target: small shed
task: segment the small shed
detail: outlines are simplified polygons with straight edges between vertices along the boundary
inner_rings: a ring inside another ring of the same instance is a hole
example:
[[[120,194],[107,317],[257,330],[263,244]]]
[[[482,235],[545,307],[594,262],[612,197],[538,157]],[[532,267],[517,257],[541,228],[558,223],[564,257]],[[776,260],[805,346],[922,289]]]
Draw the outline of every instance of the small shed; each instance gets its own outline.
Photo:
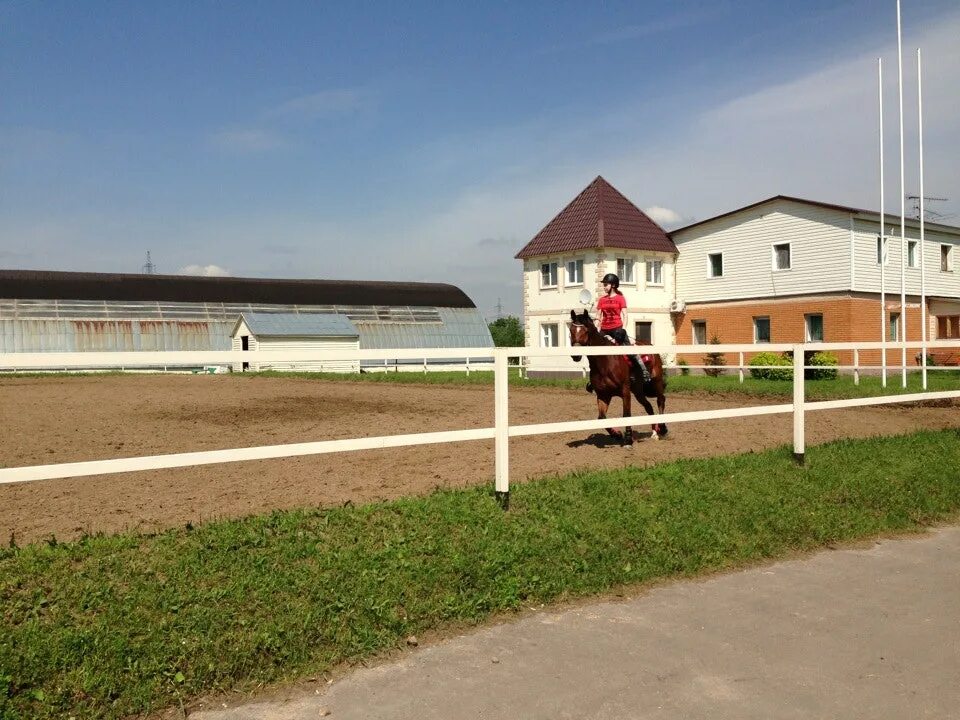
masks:
[[[359,350],[359,331],[346,315],[313,313],[264,313],[244,312],[237,319],[231,337],[233,350],[301,351],[306,350]],[[359,372],[360,366],[359,360],[339,360],[325,361],[319,357],[313,361],[292,363],[239,363],[234,366],[234,371],[251,370],[296,370],[338,372]]]

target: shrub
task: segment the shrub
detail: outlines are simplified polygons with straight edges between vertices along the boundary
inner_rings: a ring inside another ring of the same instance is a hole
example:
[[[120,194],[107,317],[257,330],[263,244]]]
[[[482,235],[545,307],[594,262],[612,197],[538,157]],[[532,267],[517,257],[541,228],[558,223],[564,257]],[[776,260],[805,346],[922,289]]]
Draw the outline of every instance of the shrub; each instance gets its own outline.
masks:
[[[726,363],[724,355],[718,352],[711,352],[706,354],[704,365],[710,366],[704,369],[704,373],[711,377],[716,377],[726,372],[722,368]],[[708,344],[716,345],[721,344],[719,337],[715,334]]]
[[[815,352],[806,363],[809,366],[816,366],[805,371],[805,377],[813,380],[834,379],[837,377],[838,371],[836,367],[839,363],[838,359],[833,353],[827,352]]]
[[[792,368],[792,360],[782,354],[770,352],[761,352],[749,361],[749,366],[784,366],[785,369],[772,368],[768,369],[761,367],[751,367],[750,372],[753,378],[768,380],[791,380],[793,375]]]
[[[690,368],[688,367],[688,363],[685,359],[680,359],[677,364],[680,368],[681,375],[686,376],[690,374]]]

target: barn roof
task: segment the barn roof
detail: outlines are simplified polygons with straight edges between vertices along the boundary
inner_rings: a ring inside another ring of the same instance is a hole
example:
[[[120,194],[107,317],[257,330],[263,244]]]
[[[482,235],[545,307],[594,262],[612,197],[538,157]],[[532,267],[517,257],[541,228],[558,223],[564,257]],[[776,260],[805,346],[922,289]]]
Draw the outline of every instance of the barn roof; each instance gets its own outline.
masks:
[[[339,337],[358,338],[360,333],[346,315],[310,313],[306,314],[292,313],[262,313],[244,312],[238,319],[232,334],[235,334],[242,320],[254,336],[266,337]]]
[[[677,249],[670,237],[652,220],[603,178],[598,176],[533,238],[515,257],[519,259],[530,257],[590,248],[611,248],[644,250],[676,253]]]
[[[206,302],[305,305],[409,306],[475,308],[474,304],[462,290],[450,284],[428,283],[253,278],[68,272],[23,270],[0,270],[0,297],[14,299],[100,300],[117,301]]]

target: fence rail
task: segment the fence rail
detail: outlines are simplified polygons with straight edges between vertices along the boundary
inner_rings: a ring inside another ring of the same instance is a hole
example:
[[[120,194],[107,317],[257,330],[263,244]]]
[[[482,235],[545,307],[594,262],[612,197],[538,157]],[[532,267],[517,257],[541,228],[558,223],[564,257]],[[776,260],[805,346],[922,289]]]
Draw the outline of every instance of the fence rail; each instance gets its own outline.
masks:
[[[931,392],[812,402],[805,400],[804,369],[804,353],[810,351],[921,348],[919,343],[809,343],[805,344],[765,344],[760,351],[756,345],[666,345],[644,346],[644,353],[685,354],[708,352],[793,352],[793,366],[778,366],[778,369],[793,369],[793,401],[789,403],[628,417],[510,426],[508,409],[508,357],[569,356],[573,351],[582,356],[623,355],[624,347],[484,348],[377,350],[227,351],[120,353],[0,353],[0,369],[49,369],[106,367],[142,367],[280,362],[291,363],[321,360],[493,358],[495,406],[493,426],[487,428],[321,441],[9,468],[0,468],[0,484],[244,461],[443,443],[494,439],[495,451],[495,492],[505,508],[509,501],[509,438],[586,430],[793,413],[793,455],[802,462],[805,450],[805,412],[926,400],[960,398],[960,390]],[[924,348],[957,348],[960,341],[929,341]]]

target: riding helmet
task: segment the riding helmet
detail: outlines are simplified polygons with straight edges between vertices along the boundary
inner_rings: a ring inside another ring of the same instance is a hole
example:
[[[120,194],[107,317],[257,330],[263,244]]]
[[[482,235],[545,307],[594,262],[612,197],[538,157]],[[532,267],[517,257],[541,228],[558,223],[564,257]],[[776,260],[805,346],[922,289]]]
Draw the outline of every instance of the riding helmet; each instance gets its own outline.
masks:
[[[612,273],[607,273],[602,279],[602,284],[611,284],[614,288],[618,288],[620,283],[618,276]]]

